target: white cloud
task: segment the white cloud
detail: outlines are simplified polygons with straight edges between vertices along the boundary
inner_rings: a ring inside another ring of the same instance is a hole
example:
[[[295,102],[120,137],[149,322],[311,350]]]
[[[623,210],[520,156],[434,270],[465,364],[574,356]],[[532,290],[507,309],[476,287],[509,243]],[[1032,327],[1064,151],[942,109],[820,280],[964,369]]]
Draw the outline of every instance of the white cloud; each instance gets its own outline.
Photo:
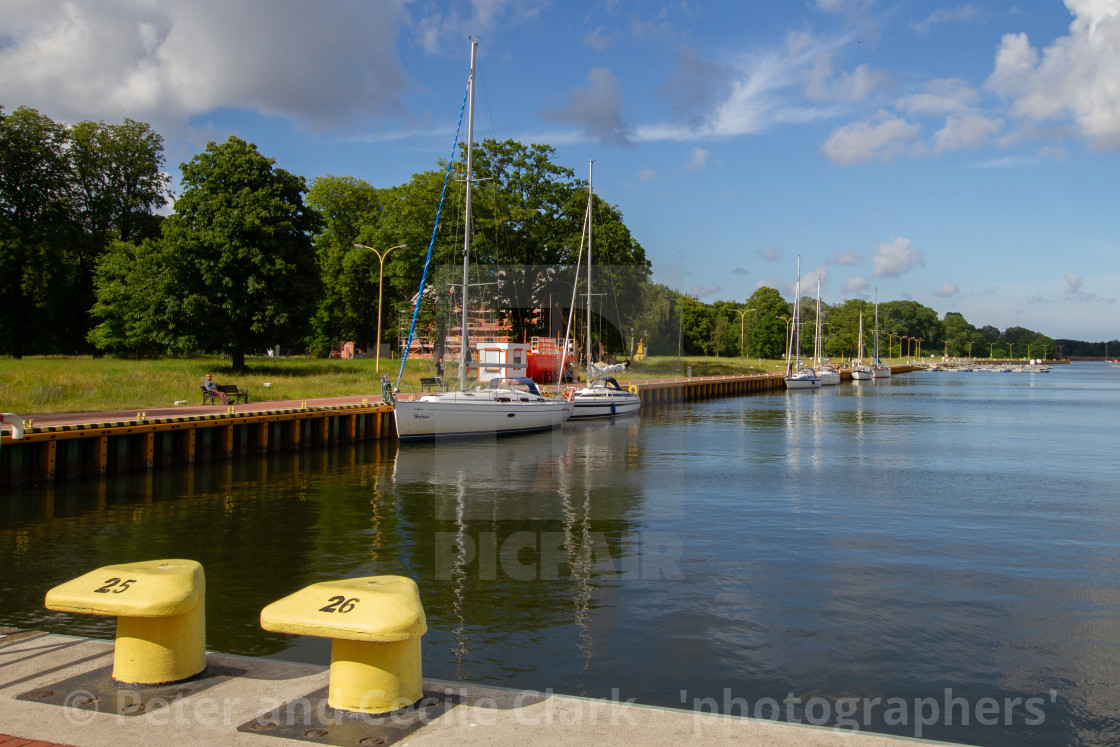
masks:
[[[639,182],[648,182],[656,180],[658,176],[656,171],[653,168],[645,167],[640,169],[637,176]]]
[[[1095,293],[1082,291],[1083,280],[1079,274],[1067,274],[1065,277],[1066,283],[1065,298],[1068,300],[1074,300],[1084,302],[1101,302],[1109,304],[1115,304],[1117,299],[1113,297],[1102,297]]]
[[[934,26],[951,22],[971,20],[979,15],[979,10],[970,4],[950,9],[945,8],[935,10],[924,20],[911,26],[918,33],[924,36],[928,35]]]
[[[689,160],[686,166],[686,170],[698,170],[703,168],[709,159],[710,153],[707,149],[696,147],[693,151]]]
[[[892,237],[892,241],[880,243],[877,249],[877,253],[872,258],[874,277],[897,277],[903,275],[917,265],[925,266],[926,261],[924,255],[919,251],[913,248],[909,239],[901,237]]]
[[[623,98],[622,87],[617,78],[606,68],[593,67],[588,74],[585,87],[571,89],[567,102],[558,108],[542,110],[540,114],[545,119],[569,122],[577,125],[591,138],[607,144],[624,145],[629,143],[632,134],[631,127],[623,120]]]
[[[917,136],[920,126],[906,121],[890,113],[880,111],[873,119],[852,123],[839,128],[832,133],[821,148],[822,155],[833,163],[845,166],[869,162],[876,159],[886,162],[903,151],[906,145]]]
[[[869,287],[869,282],[861,277],[857,276],[849,279],[844,285],[841,292],[848,293],[860,293]]]
[[[0,47],[0,87],[6,99],[38,108],[54,118],[66,120],[139,118],[162,128],[220,107],[238,107],[290,118],[304,126],[317,129],[345,128],[375,113],[403,114],[399,98],[407,82],[396,54],[396,36],[403,14],[399,3],[313,5],[297,0],[228,3],[223,0],[199,0],[187,3],[129,0],[83,3],[58,0],[6,2],[4,20],[6,43]]]
[[[912,114],[932,114],[936,115],[952,113],[968,109],[975,105],[979,99],[978,92],[968,83],[960,79],[946,78],[928,82],[921,93],[900,97],[894,104],[899,110]]]
[[[872,69],[868,64],[861,64],[854,71],[833,76],[831,54],[821,54],[808,75],[807,96],[814,100],[835,100],[849,102],[858,102],[866,100],[870,95],[889,86],[891,82],[891,76],[885,71]]]
[[[959,294],[960,290],[958,284],[953,282],[946,282],[933,294],[937,297],[948,298]]]
[[[762,260],[769,262],[773,262],[782,260],[784,256],[784,250],[776,247],[765,249],[756,249],[755,252]]]
[[[1086,138],[1096,147],[1104,149],[1120,149],[1120,46],[1120,5],[1114,0],[1066,0],[1066,6],[1075,16],[1067,35],[1059,38],[1039,55],[1024,33],[1004,35],[997,53],[995,67],[986,84],[987,88],[1010,102],[1012,111],[1016,116],[1032,121],[1072,119]]]
[[[688,295],[695,299],[701,299],[715,294],[721,291],[721,286],[715,283],[711,283],[706,285],[695,285],[690,288]]]
[[[934,147],[936,152],[941,153],[981,146],[999,131],[1003,124],[1003,120],[990,118],[976,113],[969,113],[960,115],[952,115],[946,118],[945,126],[934,134]]]
[[[857,264],[859,260],[859,255],[854,251],[848,251],[850,252],[837,253],[831,256],[826,263],[847,266],[853,266]]]

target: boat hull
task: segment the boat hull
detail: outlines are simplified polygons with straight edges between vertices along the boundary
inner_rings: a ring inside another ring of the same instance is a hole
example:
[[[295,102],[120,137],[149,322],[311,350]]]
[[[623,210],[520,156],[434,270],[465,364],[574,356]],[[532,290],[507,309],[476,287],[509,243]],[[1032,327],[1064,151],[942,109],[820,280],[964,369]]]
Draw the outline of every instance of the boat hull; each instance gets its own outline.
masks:
[[[815,376],[811,377],[795,376],[785,377],[785,385],[787,389],[819,389],[822,384],[821,380]]]
[[[528,400],[504,401],[484,393],[453,392],[440,395],[428,396],[415,400],[399,400],[394,403],[394,419],[399,440],[403,442],[431,440],[439,438],[463,438],[518,434],[552,429],[570,418],[574,407],[571,402],[541,398]]]
[[[819,370],[817,373],[818,378],[820,378],[822,386],[836,386],[840,384],[841,378],[840,373],[834,370],[824,369],[826,370]]]
[[[891,369],[885,366],[872,366],[872,378],[876,379],[885,378],[890,378],[892,374]]]
[[[872,373],[869,369],[857,368],[852,370],[851,377],[854,380],[870,380],[874,377]]]
[[[641,403],[640,398],[637,394],[629,392],[596,392],[592,389],[577,393],[573,399],[574,408],[571,416],[573,420],[580,419],[608,417],[635,413],[640,409]]]

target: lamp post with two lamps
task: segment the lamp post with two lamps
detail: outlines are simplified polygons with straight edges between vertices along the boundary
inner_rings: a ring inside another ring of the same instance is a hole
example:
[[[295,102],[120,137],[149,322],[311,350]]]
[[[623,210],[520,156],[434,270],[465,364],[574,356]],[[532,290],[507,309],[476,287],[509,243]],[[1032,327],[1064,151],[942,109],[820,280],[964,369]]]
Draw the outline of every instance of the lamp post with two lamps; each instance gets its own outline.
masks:
[[[352,247],[367,249],[373,252],[379,258],[378,298],[377,327],[377,333],[375,341],[375,372],[379,373],[379,367],[381,336],[382,296],[382,286],[384,261],[390,252],[396,249],[407,248],[407,244],[403,244],[390,247],[382,252],[372,247],[358,243],[354,243]]]

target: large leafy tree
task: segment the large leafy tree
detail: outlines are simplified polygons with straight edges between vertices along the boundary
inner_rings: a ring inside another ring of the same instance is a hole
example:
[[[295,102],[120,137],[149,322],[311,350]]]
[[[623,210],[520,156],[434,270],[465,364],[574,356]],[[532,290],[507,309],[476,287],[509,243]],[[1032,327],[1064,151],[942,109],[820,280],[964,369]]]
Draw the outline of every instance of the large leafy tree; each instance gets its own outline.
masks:
[[[320,290],[319,276],[310,236],[319,226],[319,214],[304,204],[305,180],[277,167],[252,144],[232,136],[223,144],[210,143],[205,151],[181,166],[184,192],[175,205],[176,213],[163,223],[163,239],[168,262],[182,272],[175,285],[181,314],[167,334],[171,338],[194,341],[198,347],[228,351],[235,370],[243,370],[246,351],[296,341],[305,333]]]
[[[790,305],[774,287],[761,286],[747,299],[746,308],[752,308],[757,310],[747,315],[746,324],[746,353],[752,357],[771,359],[781,358],[785,355],[787,320],[790,315]]]
[[[147,124],[126,118],[122,124],[116,125],[86,121],[71,127],[69,153],[73,171],[75,207],[86,230],[94,239],[104,243],[112,239],[127,242],[159,236],[159,223],[155,213],[168,202],[170,176],[164,173],[163,138]]]
[[[70,209],[70,172],[67,154],[68,136],[66,128],[33,109],[22,107],[7,115],[0,108],[0,350],[18,357],[35,352],[49,352],[73,342],[66,331],[81,325],[84,309],[74,307],[74,287],[81,281],[72,248],[83,240]]]

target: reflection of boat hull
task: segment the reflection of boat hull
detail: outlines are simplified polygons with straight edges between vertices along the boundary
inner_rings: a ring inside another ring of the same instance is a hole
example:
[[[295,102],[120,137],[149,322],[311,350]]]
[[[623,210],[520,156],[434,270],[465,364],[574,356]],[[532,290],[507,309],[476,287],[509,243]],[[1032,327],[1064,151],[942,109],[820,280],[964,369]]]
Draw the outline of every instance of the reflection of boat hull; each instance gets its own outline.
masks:
[[[416,400],[398,400],[394,405],[394,416],[398,438],[402,441],[411,441],[489,435],[509,435],[551,429],[570,418],[573,408],[572,402],[530,397],[521,399],[501,391],[476,390],[463,392],[450,392],[426,396]]]

